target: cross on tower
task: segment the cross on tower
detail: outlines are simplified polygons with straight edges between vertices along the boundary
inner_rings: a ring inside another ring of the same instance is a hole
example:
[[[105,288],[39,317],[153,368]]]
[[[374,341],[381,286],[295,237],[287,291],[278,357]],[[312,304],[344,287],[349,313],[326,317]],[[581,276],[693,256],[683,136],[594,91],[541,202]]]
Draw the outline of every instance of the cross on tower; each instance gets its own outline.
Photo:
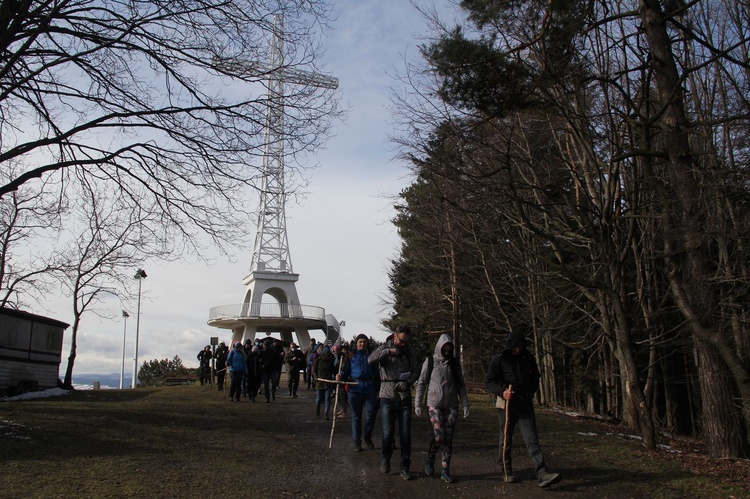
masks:
[[[288,83],[332,89],[338,88],[338,78],[284,66],[284,31],[283,16],[276,14],[274,18],[273,34],[271,43],[269,64],[261,63],[224,62],[224,66],[230,66],[236,68],[238,64],[249,75],[268,77],[268,103],[265,132],[265,150],[263,162],[263,174],[256,237],[253,250],[250,272],[259,271],[293,273],[287,237],[285,209],[284,134],[284,84]]]
[[[209,324],[233,329],[233,342],[255,337],[258,331],[279,331],[283,340],[292,342],[292,332],[296,333],[299,342],[306,345],[309,340],[309,328],[326,330],[326,318],[324,309],[300,304],[295,285],[299,275],[293,273],[286,229],[284,167],[284,83],[332,89],[339,87],[337,78],[284,66],[284,28],[282,15],[275,15],[269,63],[250,63],[229,60],[217,61],[217,65],[236,71],[238,69],[251,76],[266,77],[268,81],[268,103],[265,132],[265,147],[263,163],[263,174],[256,235],[249,275],[242,281],[246,288],[244,300],[238,315],[226,312],[222,306],[212,309]],[[266,293],[272,296],[279,305],[262,303],[262,298]]]

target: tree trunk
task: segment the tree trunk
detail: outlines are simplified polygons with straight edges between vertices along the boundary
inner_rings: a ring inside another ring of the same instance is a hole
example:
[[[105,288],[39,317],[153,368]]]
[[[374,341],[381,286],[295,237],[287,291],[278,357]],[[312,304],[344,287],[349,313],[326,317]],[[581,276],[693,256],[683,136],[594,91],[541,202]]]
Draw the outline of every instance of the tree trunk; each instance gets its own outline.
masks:
[[[739,425],[738,417],[750,418],[750,379],[741,363],[732,362],[733,353],[721,339],[720,322],[713,312],[720,309],[717,297],[709,285],[712,275],[709,263],[711,259],[702,219],[700,189],[694,167],[688,133],[691,128],[685,109],[685,98],[663,12],[658,0],[641,0],[640,14],[644,32],[648,42],[656,89],[656,98],[663,111],[659,122],[664,149],[668,157],[669,175],[661,180],[666,184],[663,194],[666,269],[677,304],[693,334],[700,361],[701,391],[709,390],[704,381],[711,378],[710,389],[726,395],[724,399],[702,398],[704,420],[710,422],[712,430],[706,432],[707,444],[713,457],[746,457],[745,425]],[[728,373],[730,369],[741,393],[742,411],[727,410],[732,405],[732,376],[715,376],[711,373]]]

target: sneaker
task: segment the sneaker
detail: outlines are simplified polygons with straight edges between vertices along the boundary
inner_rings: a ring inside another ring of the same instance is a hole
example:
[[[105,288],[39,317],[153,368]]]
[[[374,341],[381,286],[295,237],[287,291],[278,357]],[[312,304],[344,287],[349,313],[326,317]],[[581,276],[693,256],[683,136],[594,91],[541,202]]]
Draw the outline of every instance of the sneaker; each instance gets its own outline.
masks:
[[[387,474],[390,472],[390,464],[388,459],[383,458],[381,461],[380,469],[382,473]]]
[[[508,483],[516,483],[517,481],[516,477],[512,474],[508,474],[504,479],[505,482]]]
[[[371,437],[365,437],[364,440],[364,442],[368,448],[368,449],[373,450],[375,449],[375,447]]]
[[[424,471],[427,476],[432,476],[434,473],[434,460],[429,458],[428,459],[424,467]]]
[[[407,469],[403,468],[402,468],[400,472],[400,474],[401,478],[408,481],[409,480],[411,480],[411,475]]]
[[[359,442],[355,442],[354,447],[354,452],[358,452],[362,451],[361,443]]]
[[[449,471],[445,468],[443,468],[441,474],[440,478],[444,481],[448,483],[452,483],[454,482],[454,478],[450,475]]]
[[[559,473],[546,473],[539,478],[539,487],[544,488],[548,487],[560,481],[562,477]]]

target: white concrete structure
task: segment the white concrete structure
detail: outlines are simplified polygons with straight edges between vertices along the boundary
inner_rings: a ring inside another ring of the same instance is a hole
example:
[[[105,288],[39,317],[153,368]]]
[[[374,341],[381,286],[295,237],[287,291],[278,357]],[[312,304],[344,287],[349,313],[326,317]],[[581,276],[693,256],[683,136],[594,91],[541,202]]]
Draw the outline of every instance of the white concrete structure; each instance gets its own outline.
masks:
[[[295,333],[301,346],[309,343],[309,329],[320,329],[329,340],[333,333],[338,338],[338,328],[328,327],[324,308],[300,304],[295,285],[300,275],[293,273],[286,228],[284,174],[283,99],[285,82],[335,89],[339,85],[336,78],[284,67],[283,54],[283,17],[277,14],[274,18],[274,34],[271,46],[270,64],[260,63],[245,64],[232,61],[225,63],[235,66],[240,63],[249,74],[268,74],[269,104],[266,121],[263,177],[256,235],[249,275],[243,281],[245,293],[242,304],[215,307],[210,310],[208,325],[233,330],[232,342],[254,339],[258,333],[279,333],[282,340],[291,342]],[[273,304],[263,300],[265,295],[274,299]]]

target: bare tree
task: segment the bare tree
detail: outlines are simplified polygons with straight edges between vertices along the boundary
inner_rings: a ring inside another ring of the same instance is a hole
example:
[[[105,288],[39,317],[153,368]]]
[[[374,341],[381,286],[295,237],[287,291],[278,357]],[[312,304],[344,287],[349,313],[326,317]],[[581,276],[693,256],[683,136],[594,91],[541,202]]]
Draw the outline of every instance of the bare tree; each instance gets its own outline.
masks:
[[[197,244],[197,234],[205,234],[216,244],[244,234],[247,220],[247,189],[260,186],[264,126],[269,100],[265,85],[269,71],[315,70],[319,48],[317,35],[327,27],[329,8],[324,1],[267,1],[233,0],[226,2],[207,0],[133,2],[116,0],[1,1],[0,6],[0,168],[9,173],[11,163],[17,167],[0,182],[0,197],[4,198],[23,186],[41,192],[54,175],[66,188],[80,179],[117,186],[121,199],[133,208],[153,212],[148,216],[191,247]],[[328,135],[331,119],[339,115],[335,99],[325,98],[330,91],[305,84],[292,86],[284,97],[284,140],[288,156],[316,149]],[[274,14],[285,14],[284,45],[286,49],[283,67],[262,66],[263,71],[246,71],[247,65],[229,64],[225,61],[267,62]]]
[[[46,245],[35,244],[47,237],[57,238],[61,230],[60,222],[62,216],[68,209],[65,199],[60,196],[60,186],[51,181],[43,181],[41,190],[35,191],[23,187],[0,198],[0,307],[19,308],[28,306],[29,302],[48,290],[49,280],[45,278],[55,270],[50,258],[51,248]],[[0,171],[0,178],[8,178],[5,171]]]
[[[55,275],[71,299],[73,322],[71,326],[71,343],[65,377],[63,383],[65,387],[71,388],[79,333],[85,313],[107,316],[108,312],[99,308],[108,298],[116,298],[123,302],[131,299],[132,269],[141,265],[146,258],[170,259],[168,240],[169,234],[165,232],[144,230],[153,224],[148,218],[151,214],[146,210],[131,210],[127,203],[121,203],[114,193],[99,190],[92,185],[83,183],[87,188],[80,192],[77,198],[77,219],[69,221],[70,225],[67,229],[68,239],[52,258],[58,271]]]

